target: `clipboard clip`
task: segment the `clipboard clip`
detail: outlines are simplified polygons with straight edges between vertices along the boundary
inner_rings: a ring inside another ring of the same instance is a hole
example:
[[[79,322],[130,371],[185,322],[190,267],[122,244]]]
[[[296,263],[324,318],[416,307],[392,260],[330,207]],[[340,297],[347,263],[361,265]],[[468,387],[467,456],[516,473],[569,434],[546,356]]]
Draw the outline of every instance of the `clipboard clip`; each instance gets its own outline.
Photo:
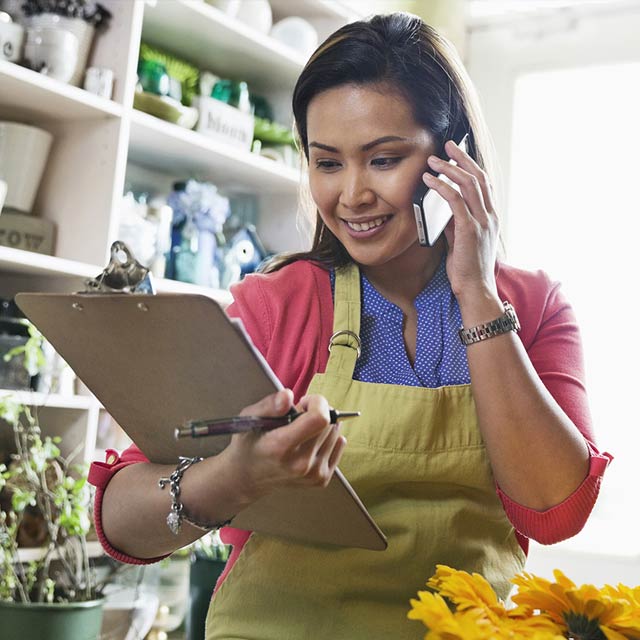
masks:
[[[102,272],[94,278],[85,281],[86,290],[81,293],[88,294],[127,293],[152,295],[156,293],[150,269],[139,263],[125,243],[119,240],[112,243],[110,251],[110,261]]]

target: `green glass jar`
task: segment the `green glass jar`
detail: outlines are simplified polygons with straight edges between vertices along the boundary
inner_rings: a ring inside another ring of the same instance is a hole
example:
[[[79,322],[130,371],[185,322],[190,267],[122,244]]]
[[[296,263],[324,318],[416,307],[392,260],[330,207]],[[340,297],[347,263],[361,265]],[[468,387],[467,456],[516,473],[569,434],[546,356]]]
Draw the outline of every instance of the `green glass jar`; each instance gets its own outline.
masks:
[[[170,79],[165,66],[161,63],[149,60],[140,60],[137,71],[140,84],[145,92],[161,96],[165,96],[169,94],[170,90]]]
[[[247,83],[243,81],[239,82],[227,79],[217,81],[211,93],[211,97],[226,103],[236,108],[245,113],[252,113],[252,107]]]

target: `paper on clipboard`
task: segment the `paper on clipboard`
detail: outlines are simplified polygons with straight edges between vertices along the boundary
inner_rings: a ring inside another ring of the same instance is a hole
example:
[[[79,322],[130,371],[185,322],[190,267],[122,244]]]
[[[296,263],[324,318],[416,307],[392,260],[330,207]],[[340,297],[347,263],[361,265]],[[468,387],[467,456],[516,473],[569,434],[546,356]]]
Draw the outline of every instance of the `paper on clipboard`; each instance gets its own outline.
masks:
[[[214,456],[227,446],[230,436],[175,440],[173,431],[187,419],[228,417],[283,387],[239,322],[230,320],[217,302],[202,295],[164,294],[150,296],[115,294],[48,294],[23,293],[16,296],[18,306],[43,334],[137,445],[152,462],[174,464],[179,456]],[[386,539],[342,474],[338,469],[327,488],[281,490],[259,500],[236,516],[233,526],[304,541],[381,550],[386,549]]]

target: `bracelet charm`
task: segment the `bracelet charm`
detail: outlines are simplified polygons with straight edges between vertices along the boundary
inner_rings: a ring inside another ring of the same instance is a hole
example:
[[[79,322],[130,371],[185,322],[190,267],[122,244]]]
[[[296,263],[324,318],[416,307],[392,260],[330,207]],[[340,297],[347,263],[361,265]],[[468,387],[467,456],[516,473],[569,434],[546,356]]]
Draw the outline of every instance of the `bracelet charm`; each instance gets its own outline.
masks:
[[[221,523],[202,523],[192,520],[186,513],[183,505],[180,499],[180,482],[184,474],[188,468],[197,463],[202,461],[203,457],[194,457],[192,458],[180,456],[178,465],[169,477],[159,478],[158,485],[162,491],[169,484],[171,499],[171,507],[166,519],[167,526],[174,535],[179,535],[183,520],[191,525],[208,532],[226,526],[231,523],[231,519]]]

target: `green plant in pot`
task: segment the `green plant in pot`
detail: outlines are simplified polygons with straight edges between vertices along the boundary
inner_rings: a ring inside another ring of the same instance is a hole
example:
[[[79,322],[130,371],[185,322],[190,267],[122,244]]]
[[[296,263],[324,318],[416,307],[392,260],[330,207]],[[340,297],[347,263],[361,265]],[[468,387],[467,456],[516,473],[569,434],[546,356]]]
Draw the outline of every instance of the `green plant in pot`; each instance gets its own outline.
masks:
[[[94,640],[99,636],[102,614],[101,587],[97,583],[94,571],[89,561],[86,536],[90,528],[90,492],[83,469],[62,457],[58,446],[61,439],[42,436],[38,421],[27,408],[9,396],[0,399],[0,419],[12,429],[16,448],[7,464],[0,464],[0,617],[6,637],[45,640]],[[45,531],[39,559],[21,563],[19,556],[19,540],[25,525],[34,518],[39,519]]]

